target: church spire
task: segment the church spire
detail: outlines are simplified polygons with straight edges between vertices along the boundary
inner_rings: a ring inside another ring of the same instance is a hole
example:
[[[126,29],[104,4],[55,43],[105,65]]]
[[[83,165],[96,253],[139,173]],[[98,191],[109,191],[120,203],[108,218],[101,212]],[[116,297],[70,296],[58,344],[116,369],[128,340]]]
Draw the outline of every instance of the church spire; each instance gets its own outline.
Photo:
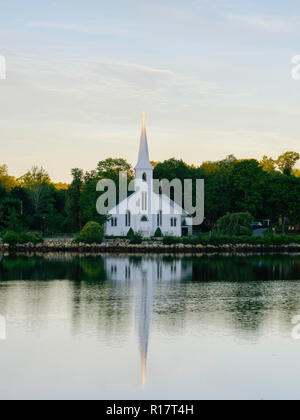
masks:
[[[153,168],[150,162],[149,155],[148,145],[146,129],[145,117],[145,113],[143,111],[143,119],[141,136],[140,141],[139,151],[138,162],[135,168],[136,169],[153,169]]]

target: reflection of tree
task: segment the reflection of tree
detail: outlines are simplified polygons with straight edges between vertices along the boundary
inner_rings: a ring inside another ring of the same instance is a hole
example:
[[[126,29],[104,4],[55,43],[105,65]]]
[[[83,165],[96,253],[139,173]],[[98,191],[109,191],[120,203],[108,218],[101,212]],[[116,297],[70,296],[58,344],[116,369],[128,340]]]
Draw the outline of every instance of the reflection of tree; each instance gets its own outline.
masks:
[[[280,256],[262,255],[260,256],[252,256],[244,257],[240,256],[232,257],[208,256],[200,258],[193,258],[193,281],[226,281],[235,282],[247,281],[286,280],[291,280],[300,279],[300,257],[292,256]]]

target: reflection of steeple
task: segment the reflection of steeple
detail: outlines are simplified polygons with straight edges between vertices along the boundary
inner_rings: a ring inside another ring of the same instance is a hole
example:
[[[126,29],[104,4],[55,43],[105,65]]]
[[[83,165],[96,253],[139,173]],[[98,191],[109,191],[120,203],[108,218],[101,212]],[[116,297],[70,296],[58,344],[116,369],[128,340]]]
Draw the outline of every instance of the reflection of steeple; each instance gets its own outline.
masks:
[[[142,365],[142,384],[144,389],[146,381],[146,369],[148,349],[153,307],[153,282],[152,278],[147,277],[147,272],[143,272],[141,279],[137,281],[136,288],[136,319],[138,332],[140,352]]]
[[[191,264],[187,264],[183,265],[181,259],[171,260],[158,257],[133,257],[129,258],[125,256],[123,257],[107,257],[105,260],[105,266],[108,277],[111,281],[124,282],[129,285],[131,282],[135,284],[136,310],[136,325],[138,336],[142,370],[142,384],[144,389],[146,382],[146,371],[148,348],[151,326],[153,308],[154,294],[154,288],[157,283],[166,282],[178,282],[191,274]]]

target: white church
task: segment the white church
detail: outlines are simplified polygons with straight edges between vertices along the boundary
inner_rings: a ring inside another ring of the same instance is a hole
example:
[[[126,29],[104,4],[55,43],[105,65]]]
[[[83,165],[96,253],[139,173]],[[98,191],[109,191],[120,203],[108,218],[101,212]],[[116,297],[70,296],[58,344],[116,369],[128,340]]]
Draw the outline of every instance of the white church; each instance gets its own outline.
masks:
[[[159,227],[163,235],[178,236],[186,236],[192,233],[192,226],[187,223],[188,215],[185,210],[164,194],[158,194],[153,191],[153,167],[150,162],[145,120],[145,115],[143,115],[142,131],[140,141],[138,160],[135,170],[135,192],[128,197],[107,213],[111,217],[105,226],[105,234],[111,236],[126,236],[131,227],[134,232],[139,232],[145,237],[149,237],[153,236]]]

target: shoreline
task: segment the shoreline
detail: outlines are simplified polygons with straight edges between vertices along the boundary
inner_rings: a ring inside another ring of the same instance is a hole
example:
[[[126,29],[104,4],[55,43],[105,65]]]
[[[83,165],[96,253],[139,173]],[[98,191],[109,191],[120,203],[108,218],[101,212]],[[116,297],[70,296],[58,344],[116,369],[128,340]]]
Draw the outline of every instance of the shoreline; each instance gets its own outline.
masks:
[[[144,243],[136,245],[130,244],[126,242],[119,242],[96,244],[77,244],[63,241],[61,242],[46,242],[35,245],[31,244],[18,244],[14,246],[10,246],[7,244],[0,244],[0,254],[20,255],[29,253],[34,254],[64,253],[81,254],[135,254],[137,253],[142,255],[147,254],[180,254],[184,255],[189,254],[231,254],[244,253],[251,254],[255,253],[274,254],[283,254],[287,253],[300,254],[300,244],[276,245],[242,244],[206,245],[189,245],[181,244],[165,245],[161,243]]]

